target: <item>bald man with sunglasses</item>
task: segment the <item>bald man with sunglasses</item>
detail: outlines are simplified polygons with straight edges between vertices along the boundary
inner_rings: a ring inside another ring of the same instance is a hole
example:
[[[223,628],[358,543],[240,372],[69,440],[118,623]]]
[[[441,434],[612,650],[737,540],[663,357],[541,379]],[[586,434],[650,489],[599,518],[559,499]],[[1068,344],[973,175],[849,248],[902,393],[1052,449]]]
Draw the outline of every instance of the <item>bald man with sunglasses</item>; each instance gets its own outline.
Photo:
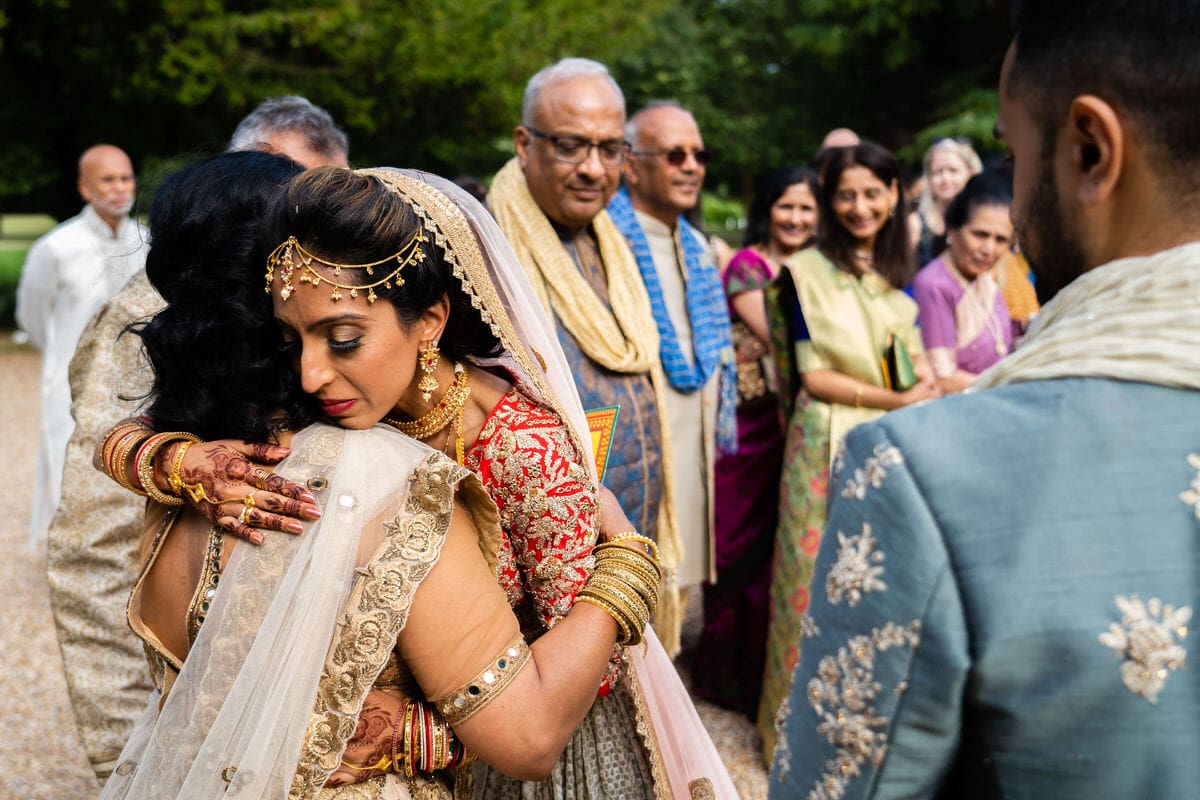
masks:
[[[609,213],[633,251],[652,306],[660,339],[660,354],[668,385],[663,397],[675,462],[673,480],[683,557],[677,574],[681,589],[715,579],[713,564],[713,469],[717,447],[726,452],[736,447],[736,384],[728,312],[709,239],[686,222],[685,215],[697,207],[711,152],[706,149],[696,120],[685,108],[672,101],[655,101],[632,116],[626,126],[626,138],[633,146],[623,169],[624,186],[609,203]]]

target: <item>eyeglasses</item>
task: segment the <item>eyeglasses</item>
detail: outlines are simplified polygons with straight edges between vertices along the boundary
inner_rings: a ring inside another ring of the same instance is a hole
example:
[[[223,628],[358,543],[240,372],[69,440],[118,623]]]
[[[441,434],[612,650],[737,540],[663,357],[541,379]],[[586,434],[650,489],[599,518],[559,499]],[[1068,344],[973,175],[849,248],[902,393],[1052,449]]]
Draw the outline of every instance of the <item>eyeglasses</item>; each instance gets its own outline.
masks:
[[[665,151],[633,151],[634,155],[641,156],[663,156],[669,164],[678,167],[685,163],[689,154],[702,166],[706,165],[712,161],[714,157],[713,151],[706,149],[687,150],[681,147]]]
[[[566,163],[579,164],[587,160],[593,147],[597,151],[601,164],[606,167],[619,167],[624,163],[632,146],[624,140],[591,141],[578,136],[560,136],[552,135],[531,127],[525,126],[529,133],[536,138],[546,139],[551,143],[554,157],[558,160]]]

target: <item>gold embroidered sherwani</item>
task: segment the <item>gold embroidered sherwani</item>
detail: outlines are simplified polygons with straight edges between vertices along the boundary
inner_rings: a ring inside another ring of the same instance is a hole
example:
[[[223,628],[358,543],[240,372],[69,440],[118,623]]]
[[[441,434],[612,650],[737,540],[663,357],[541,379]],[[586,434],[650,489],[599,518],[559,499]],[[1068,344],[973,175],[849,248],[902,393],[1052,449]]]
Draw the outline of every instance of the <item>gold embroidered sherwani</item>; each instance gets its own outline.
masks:
[[[62,497],[48,534],[47,565],[52,609],[66,673],[67,684],[80,736],[91,764],[101,779],[111,771],[133,724],[143,710],[151,684],[142,647],[125,622],[125,608],[136,574],[138,536],[141,529],[145,501],[123,489],[92,466],[93,451],[99,439],[114,422],[137,411],[137,399],[149,386],[150,376],[140,351],[140,339],[132,333],[121,335],[127,324],[153,315],[163,304],[142,270],[98,312],[81,337],[69,370],[75,428],[67,446]]]

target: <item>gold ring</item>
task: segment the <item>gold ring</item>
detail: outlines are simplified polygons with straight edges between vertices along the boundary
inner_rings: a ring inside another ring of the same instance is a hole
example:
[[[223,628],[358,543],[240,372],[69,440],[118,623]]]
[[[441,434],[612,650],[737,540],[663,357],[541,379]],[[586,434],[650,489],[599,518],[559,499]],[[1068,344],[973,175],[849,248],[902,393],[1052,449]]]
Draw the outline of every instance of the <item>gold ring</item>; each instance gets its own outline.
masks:
[[[258,490],[254,490],[243,498],[242,497],[242,501],[246,509],[255,508],[255,503],[253,495]]]
[[[249,520],[249,515],[252,509],[252,505],[245,505],[239,517],[239,521],[243,524],[248,524]]]

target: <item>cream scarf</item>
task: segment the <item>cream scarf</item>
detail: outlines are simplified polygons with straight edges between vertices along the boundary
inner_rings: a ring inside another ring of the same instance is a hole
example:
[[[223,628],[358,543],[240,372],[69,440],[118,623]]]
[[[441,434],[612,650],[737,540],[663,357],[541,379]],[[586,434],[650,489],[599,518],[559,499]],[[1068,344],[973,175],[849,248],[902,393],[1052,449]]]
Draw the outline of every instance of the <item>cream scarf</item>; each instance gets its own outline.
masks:
[[[1019,349],[980,376],[971,386],[973,390],[1020,382],[1065,377],[1100,377],[1200,390],[1200,242],[1194,242],[1148,256],[1120,259],[1090,270],[1067,286],[1036,316]]]
[[[679,650],[683,611],[675,576],[682,554],[675,509],[673,465],[664,397],[669,388],[659,356],[659,338],[648,295],[631,249],[603,209],[591,222],[605,269],[610,303],[606,305],[592,288],[560,240],[551,223],[532,197],[517,158],[513,158],[495,175],[488,194],[488,206],[545,306],[575,339],[587,357],[610,371],[633,374],[649,372],[656,399],[655,406],[661,433],[662,493],[656,538],[666,581],[654,623],[664,646],[672,655]]]

